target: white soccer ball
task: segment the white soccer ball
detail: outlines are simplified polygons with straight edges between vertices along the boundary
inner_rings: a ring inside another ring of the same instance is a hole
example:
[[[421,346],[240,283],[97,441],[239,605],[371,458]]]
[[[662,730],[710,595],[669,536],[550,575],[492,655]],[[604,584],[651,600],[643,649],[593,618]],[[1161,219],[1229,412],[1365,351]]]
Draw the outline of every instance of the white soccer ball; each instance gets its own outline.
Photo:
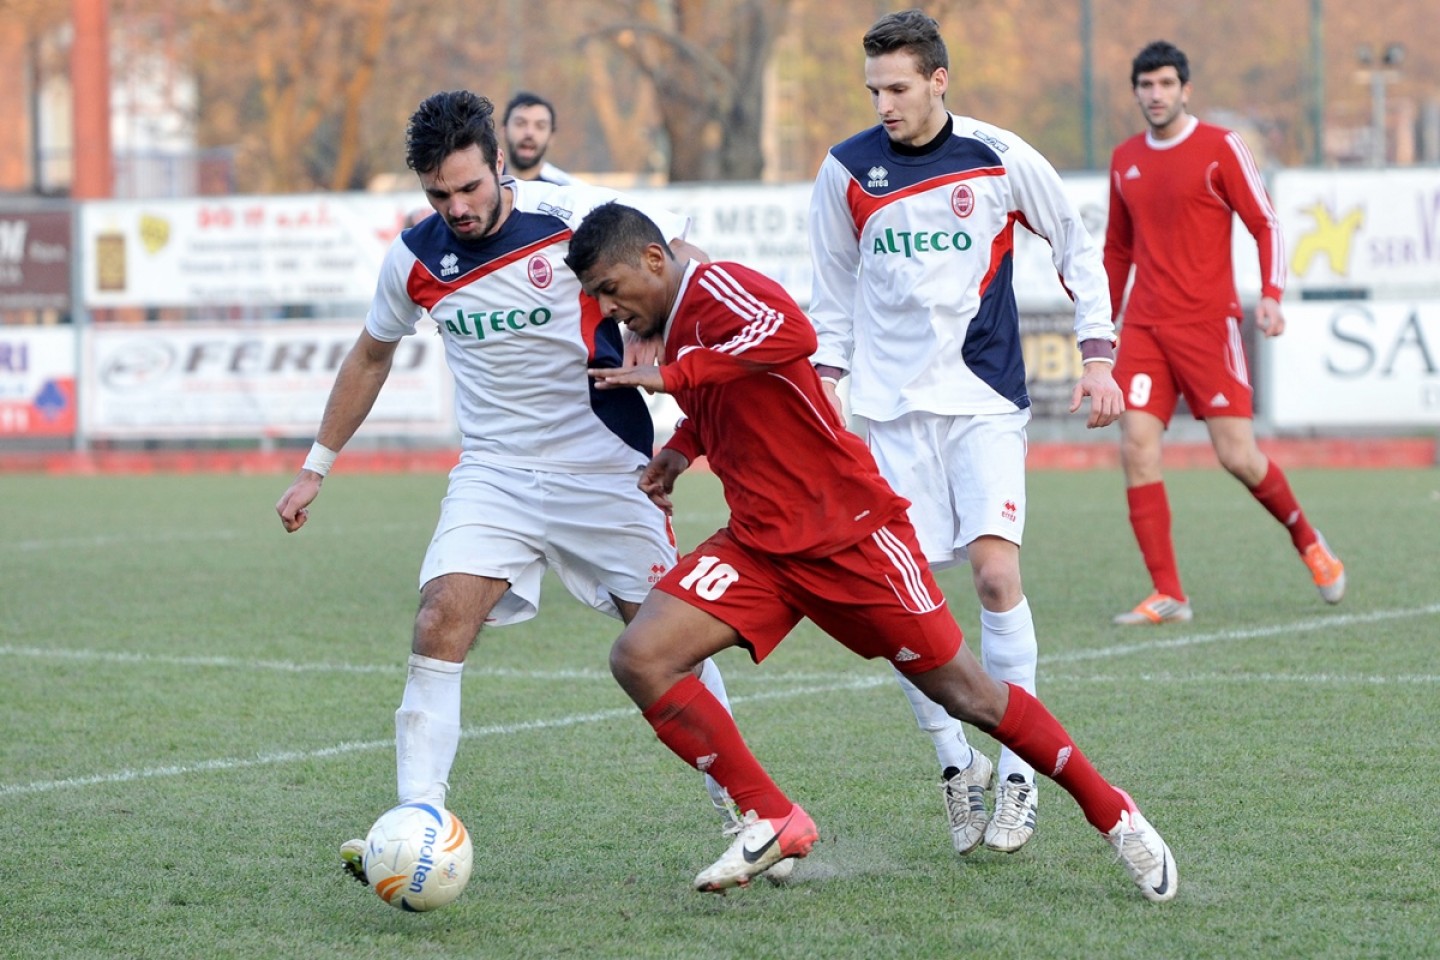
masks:
[[[364,870],[372,888],[386,903],[403,910],[415,912],[429,911],[452,903],[465,888],[472,870],[473,854],[471,839],[463,823],[449,809],[423,802],[411,802],[394,807],[382,815],[369,830],[363,861]]]

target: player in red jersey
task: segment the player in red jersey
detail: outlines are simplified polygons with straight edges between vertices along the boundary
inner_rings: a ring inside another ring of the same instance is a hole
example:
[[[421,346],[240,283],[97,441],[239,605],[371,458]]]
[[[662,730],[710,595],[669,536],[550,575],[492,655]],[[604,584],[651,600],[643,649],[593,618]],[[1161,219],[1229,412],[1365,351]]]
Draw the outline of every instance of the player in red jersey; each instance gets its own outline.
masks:
[[[818,341],[809,320],[779,284],[739,264],[680,262],[669,252],[656,225],[633,208],[611,203],[593,211],[573,236],[566,261],[606,315],[639,335],[664,337],[663,365],[590,370],[600,388],[635,386],[671,393],[687,418],[642,474],[640,488],[667,511],[676,477],[702,453],[722,483],[730,510],[730,523],[693,551],[660,581],[611,649],[611,671],[670,750],[723,785],[746,815],[746,826],[721,858],[695,878],[696,889],[718,891],[747,883],[779,862],[807,855],[818,836],[813,820],[774,783],[744,742],[730,715],[689,671],[707,655],[741,645],[759,663],[804,616],[862,657],[886,659],[950,714],[991,734],[1073,794],[1090,823],[1105,835],[1148,900],[1173,898],[1178,880],[1171,850],[1125,794],[1102,778],[1047,709],[1021,687],[991,679],[968,649],[930,573],[905,512],[908,505],[884,480],[863,441],[846,430],[809,361]]]
[[[1267,338],[1281,335],[1285,325],[1280,303],[1284,288],[1285,260],[1278,223],[1251,155],[1236,132],[1201,122],[1186,111],[1191,85],[1186,54],[1167,42],[1157,41],[1144,48],[1132,62],[1132,87],[1149,129],[1116,147],[1110,167],[1110,205],[1104,257],[1116,317],[1124,316],[1115,376],[1125,394],[1121,449],[1131,523],[1154,590],[1132,610],[1114,617],[1120,625],[1192,620],[1192,607],[1180,581],[1171,534],[1171,514],[1162,475],[1162,438],[1181,394],[1197,419],[1204,420],[1219,461],[1288,531],[1324,601],[1339,603],[1347,586],[1343,565],[1306,518],[1282,470],[1259,449],[1254,435],[1252,395],[1239,328],[1242,316],[1233,276],[1230,233],[1236,213],[1257,242],[1263,287],[1255,321]],[[1121,308],[1133,268],[1133,286]]]

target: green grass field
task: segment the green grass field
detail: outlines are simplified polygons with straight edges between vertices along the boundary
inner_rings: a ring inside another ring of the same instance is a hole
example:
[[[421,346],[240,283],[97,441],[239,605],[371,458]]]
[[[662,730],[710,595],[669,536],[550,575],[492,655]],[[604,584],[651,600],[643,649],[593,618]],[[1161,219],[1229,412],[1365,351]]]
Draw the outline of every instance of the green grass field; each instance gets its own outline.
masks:
[[[414,577],[446,482],[443,476],[346,476],[341,465],[301,534],[285,536],[271,509],[289,477],[0,477],[0,879],[0,957],[91,958],[921,958],[1440,957],[1440,668],[1440,473],[1294,471],[1296,493],[1350,568],[1350,596],[1336,609],[1321,603],[1280,528],[1218,470],[1171,476],[1178,548],[1197,614],[1193,625],[1125,630],[1108,619],[1147,592],[1116,473],[1033,473],[1025,577],[1041,638],[1041,694],[1102,771],[1132,792],[1175,850],[1183,880],[1174,903],[1149,905],[1060,789],[1042,789],[1040,833],[1020,854],[953,857],[939,806],[934,755],[883,665],[863,662],[805,625],[760,669],[736,650],[720,658],[746,738],[780,783],[815,816],[823,839],[786,889],[763,884],[722,897],[691,892],[690,879],[725,848],[698,777],[662,747],[605,671],[616,624],[580,608],[553,581],[538,620],[484,634],[466,670],[464,739],[449,802],[473,832],[477,860],[469,889],[455,905],[430,915],[401,914],[342,876],[334,851],[394,802],[393,723],[416,598]],[[713,477],[682,481],[677,520],[682,547],[694,544],[725,518]],[[977,606],[964,569],[940,575],[966,634],[978,633]]]

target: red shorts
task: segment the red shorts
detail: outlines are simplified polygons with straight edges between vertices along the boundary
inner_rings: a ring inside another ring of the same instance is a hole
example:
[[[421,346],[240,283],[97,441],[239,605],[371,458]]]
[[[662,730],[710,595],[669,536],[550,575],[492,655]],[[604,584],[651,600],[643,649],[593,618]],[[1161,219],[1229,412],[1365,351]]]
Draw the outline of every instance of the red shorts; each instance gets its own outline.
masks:
[[[903,673],[920,673],[946,664],[956,655],[963,641],[962,631],[948,612],[946,602],[923,559],[910,523],[902,519],[889,523],[864,540],[825,558],[778,557],[760,553],[737,542],[724,528],[687,555],[657,584],[657,588],[702,610],[737,630],[756,663],[763,661],[803,617],[809,617],[821,629],[864,658],[885,658]]]
[[[1218,320],[1151,326],[1125,324],[1121,332],[1114,375],[1125,396],[1126,409],[1149,413],[1168,425],[1180,395],[1184,396],[1197,421],[1219,416],[1253,418],[1252,390],[1237,318],[1223,318]]]

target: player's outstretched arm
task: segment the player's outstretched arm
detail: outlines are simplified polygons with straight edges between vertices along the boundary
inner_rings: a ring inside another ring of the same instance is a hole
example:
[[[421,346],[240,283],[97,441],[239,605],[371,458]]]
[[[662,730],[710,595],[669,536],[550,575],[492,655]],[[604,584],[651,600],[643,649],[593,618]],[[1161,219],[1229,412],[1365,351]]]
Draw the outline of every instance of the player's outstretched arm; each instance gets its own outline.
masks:
[[[639,387],[650,393],[665,392],[665,385],[659,367],[651,365],[636,367],[627,366],[618,368],[590,368],[586,373],[594,379],[598,389],[606,389],[616,387]]]

